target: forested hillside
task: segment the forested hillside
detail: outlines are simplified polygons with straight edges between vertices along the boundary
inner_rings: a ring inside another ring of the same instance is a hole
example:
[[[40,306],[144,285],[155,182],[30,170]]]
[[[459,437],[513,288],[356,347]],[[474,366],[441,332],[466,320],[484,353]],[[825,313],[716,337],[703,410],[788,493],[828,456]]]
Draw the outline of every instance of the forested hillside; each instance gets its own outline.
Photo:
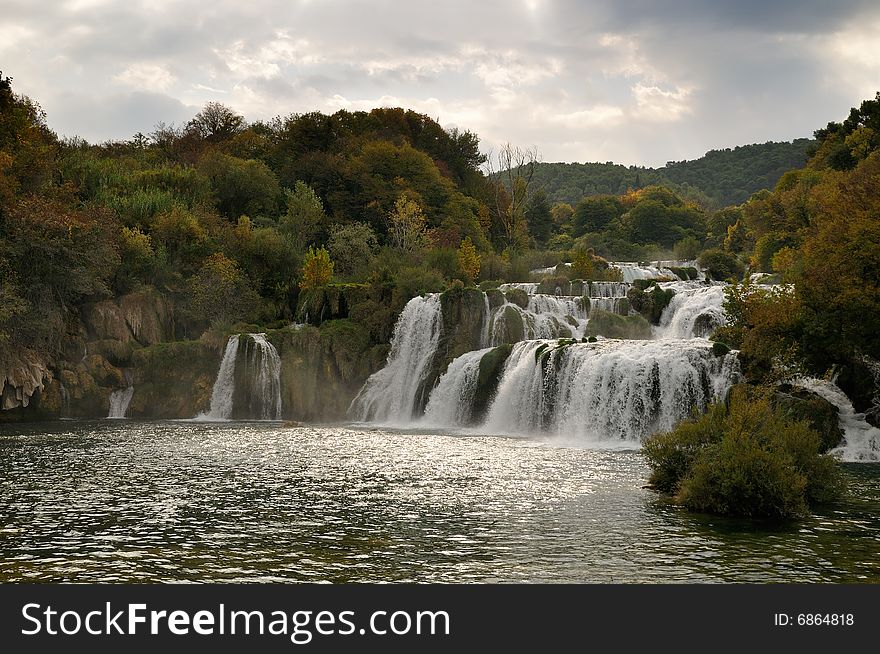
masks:
[[[671,162],[660,168],[628,167],[611,163],[542,163],[535,166],[535,184],[544,189],[549,201],[574,204],[586,196],[608,194],[621,194],[650,185],[660,184],[669,186],[687,197],[700,200],[712,208],[719,208],[744,202],[754,193],[763,189],[772,189],[786,171],[801,167],[806,163],[808,147],[814,142],[809,139],[798,139],[792,142],[773,142],[741,146],[730,149],[708,151],[702,158],[689,161]]]

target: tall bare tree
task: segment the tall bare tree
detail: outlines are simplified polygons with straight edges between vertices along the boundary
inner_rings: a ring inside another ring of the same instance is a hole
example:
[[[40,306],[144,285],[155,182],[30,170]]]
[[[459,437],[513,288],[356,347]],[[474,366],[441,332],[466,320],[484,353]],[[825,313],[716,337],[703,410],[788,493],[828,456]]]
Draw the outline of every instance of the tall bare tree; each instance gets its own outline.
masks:
[[[525,225],[525,210],[535,190],[533,180],[536,167],[539,162],[539,156],[536,147],[523,148],[506,143],[497,153],[489,153],[486,164],[487,173],[492,182],[495,213],[502,226],[507,246],[515,249],[527,233]]]

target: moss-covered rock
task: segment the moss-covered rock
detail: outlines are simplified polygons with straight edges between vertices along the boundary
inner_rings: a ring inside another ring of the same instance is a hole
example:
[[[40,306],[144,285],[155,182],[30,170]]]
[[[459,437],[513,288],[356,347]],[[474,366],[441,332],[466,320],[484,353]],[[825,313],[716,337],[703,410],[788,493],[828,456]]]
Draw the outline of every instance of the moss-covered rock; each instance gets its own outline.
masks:
[[[593,309],[590,314],[586,332],[588,336],[604,336],[608,338],[646,340],[652,338],[651,325],[640,315],[622,316],[598,309]]]
[[[506,344],[495,348],[486,353],[480,360],[477,385],[472,406],[472,414],[471,418],[473,422],[480,422],[484,417],[495,394],[505,364],[510,355],[513,345]]]
[[[556,294],[565,295],[569,295],[570,282],[567,276],[556,276],[552,277],[546,277],[540,281],[536,292],[543,294],[556,295]]]
[[[528,309],[529,299],[528,294],[524,290],[517,288],[510,288],[503,293],[507,301],[524,309]]]
[[[505,303],[505,297],[503,293],[498,289],[491,289],[485,292],[488,299],[490,307],[493,310],[498,308]]]
[[[663,289],[659,286],[654,284],[646,289],[641,290],[635,285],[628,290],[627,297],[630,307],[641,314],[652,324],[658,325],[663,312],[676,293],[671,289]]]
[[[503,310],[495,316],[495,321],[492,326],[493,334],[497,335],[497,342],[506,343],[515,343],[525,339],[525,327],[522,315],[517,309],[512,306],[505,306]]]
[[[127,416],[137,418],[190,418],[208,409],[213,388],[224,350],[205,340],[162,343],[136,350],[132,356],[132,366],[134,391]]]
[[[281,361],[282,414],[287,419],[307,421],[331,421],[344,419],[349,405],[368,377],[382,367],[388,354],[388,346],[372,346],[368,331],[364,326],[349,320],[336,320],[323,323],[320,328],[309,326],[274,331],[267,334],[269,340],[278,350]]]
[[[814,431],[818,433],[820,438],[820,452],[826,452],[839,445],[843,438],[843,434],[839,426],[838,408],[817,394],[803,388],[784,385],[777,390],[773,397],[774,406],[792,419],[806,421]]]

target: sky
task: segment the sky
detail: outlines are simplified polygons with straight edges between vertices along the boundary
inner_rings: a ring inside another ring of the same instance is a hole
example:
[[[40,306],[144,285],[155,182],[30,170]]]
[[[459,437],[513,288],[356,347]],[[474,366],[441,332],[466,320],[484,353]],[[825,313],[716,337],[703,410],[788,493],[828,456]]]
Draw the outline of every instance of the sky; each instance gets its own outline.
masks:
[[[667,161],[697,158],[710,149],[805,137],[880,90],[880,4],[874,0],[745,0],[718,2],[687,0],[430,0],[389,1],[323,0],[3,0],[0,27],[0,70],[13,78],[13,88],[41,103],[55,132],[96,142],[151,132],[157,123],[184,124],[208,101],[220,101],[252,121],[310,111],[367,110],[379,106],[402,106],[428,115],[447,128],[456,127],[478,133],[485,153],[507,143],[536,148],[542,161],[611,161],[628,165],[661,166]]]

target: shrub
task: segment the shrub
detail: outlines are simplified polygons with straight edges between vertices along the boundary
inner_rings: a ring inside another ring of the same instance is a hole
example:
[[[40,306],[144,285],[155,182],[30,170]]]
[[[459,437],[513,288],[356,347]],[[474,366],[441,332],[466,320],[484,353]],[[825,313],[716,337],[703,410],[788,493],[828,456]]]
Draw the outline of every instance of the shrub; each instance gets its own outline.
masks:
[[[737,258],[733,254],[717,248],[704,251],[700,256],[698,260],[699,265],[706,270],[712,279],[721,281],[731,279],[739,280],[743,274],[744,268]]]
[[[691,510],[718,514],[756,517],[793,518],[803,515],[811,505],[836,499],[842,491],[842,477],[834,458],[820,454],[820,437],[807,422],[794,420],[788,412],[775,406],[768,391],[741,386],[733,388],[728,405],[715,404],[700,418],[679,424],[673,431],[651,437],[645,443],[643,453],[651,468],[649,482],[656,490],[673,495],[676,502]]]

